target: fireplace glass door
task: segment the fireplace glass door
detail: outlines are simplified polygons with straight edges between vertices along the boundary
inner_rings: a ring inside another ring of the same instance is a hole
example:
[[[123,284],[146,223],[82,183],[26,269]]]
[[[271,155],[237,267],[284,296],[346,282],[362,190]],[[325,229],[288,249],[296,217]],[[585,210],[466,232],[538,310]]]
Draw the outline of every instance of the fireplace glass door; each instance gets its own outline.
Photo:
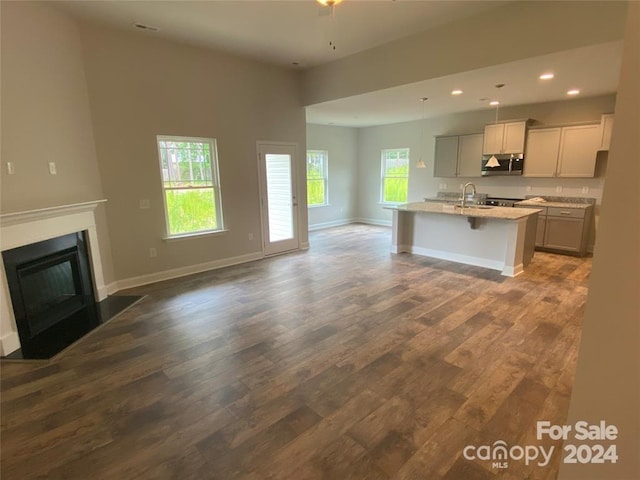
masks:
[[[30,336],[33,337],[65,318],[73,314],[84,306],[76,251],[72,251],[48,258],[45,262],[39,262],[34,265],[21,266],[18,270],[18,275],[24,301],[25,313]]]

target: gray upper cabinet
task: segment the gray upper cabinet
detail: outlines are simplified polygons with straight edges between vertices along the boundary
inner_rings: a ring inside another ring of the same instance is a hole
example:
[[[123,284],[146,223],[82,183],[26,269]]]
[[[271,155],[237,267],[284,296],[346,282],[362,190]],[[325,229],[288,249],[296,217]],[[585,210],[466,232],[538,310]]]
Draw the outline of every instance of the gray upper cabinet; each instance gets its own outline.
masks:
[[[525,152],[525,161],[524,165],[523,176],[534,177],[554,177],[556,174],[561,134],[561,128],[550,128],[548,129],[530,130],[528,133],[527,144]]]
[[[463,135],[459,137],[458,148],[458,161],[457,176],[466,177],[481,177],[481,167],[483,138],[483,134],[476,134],[474,135]]]
[[[578,178],[583,177],[594,177],[597,152],[601,142],[601,129],[599,124],[592,125],[574,126],[562,128],[558,161],[557,176]]]
[[[447,137],[436,137],[435,142],[434,167],[434,177],[455,177],[457,169],[458,141],[458,136],[449,136]]]
[[[597,151],[601,143],[602,132],[599,124],[528,130],[523,176],[532,177],[553,177],[590,178],[594,176]]]
[[[481,168],[483,137],[482,134],[467,135],[440,137],[436,137],[435,143],[434,168],[434,177],[481,177]]]
[[[601,144],[598,150],[603,150],[608,151],[610,147],[611,136],[613,127],[614,118],[614,114],[606,114],[601,116],[601,130],[602,128]]]
[[[482,153],[486,155],[494,154],[513,153],[524,153],[525,140],[527,121],[520,122],[498,123],[485,126],[484,139]]]

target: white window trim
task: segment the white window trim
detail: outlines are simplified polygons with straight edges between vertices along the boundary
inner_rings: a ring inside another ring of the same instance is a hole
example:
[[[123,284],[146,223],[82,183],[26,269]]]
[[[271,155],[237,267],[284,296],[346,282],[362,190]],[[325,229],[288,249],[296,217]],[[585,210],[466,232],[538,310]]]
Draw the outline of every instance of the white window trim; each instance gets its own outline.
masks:
[[[220,184],[218,154],[217,153],[217,141],[213,138],[180,136],[176,135],[156,135],[156,145],[158,153],[159,170],[165,220],[165,233],[164,240],[179,240],[223,233],[229,230],[224,228],[224,224],[222,206],[222,197]],[[160,141],[176,141],[198,143],[208,143],[210,147],[211,157],[211,168],[212,186],[210,187],[213,191],[215,200],[216,217],[219,228],[175,234],[170,233],[168,210],[166,200],[166,190],[176,190],[176,188],[165,188],[162,170],[162,156],[160,146]]]
[[[324,203],[320,204],[307,205],[308,208],[314,208],[325,207],[330,206],[329,200],[328,177],[328,150],[309,149],[306,153],[306,157],[310,152],[315,153],[321,153],[323,156],[323,171],[324,193]],[[308,160],[306,160],[306,168],[308,168]],[[308,182],[308,177],[304,180]]]
[[[410,166],[410,148],[407,147],[397,148],[381,149],[381,163],[380,192],[380,197],[379,205],[401,205],[407,202],[391,202],[384,200],[384,179],[386,178],[385,171],[385,152],[394,151],[399,151],[406,150],[409,164]],[[392,177],[395,178],[405,178],[403,177]],[[407,174],[407,182],[408,180],[409,174]]]

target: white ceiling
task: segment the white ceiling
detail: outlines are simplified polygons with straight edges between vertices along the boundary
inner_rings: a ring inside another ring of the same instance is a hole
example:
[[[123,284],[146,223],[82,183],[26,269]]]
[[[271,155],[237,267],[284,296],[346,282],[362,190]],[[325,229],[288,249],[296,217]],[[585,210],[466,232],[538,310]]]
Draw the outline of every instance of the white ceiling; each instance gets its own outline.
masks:
[[[429,118],[454,113],[490,108],[489,99],[500,101],[500,107],[562,100],[613,93],[617,91],[621,62],[623,41],[597,45],[541,56],[420,82],[319,104],[307,107],[307,123],[360,127],[396,123],[421,119],[423,115],[423,106],[419,98],[430,98],[424,104],[424,117]],[[554,72],[555,79],[543,81],[538,78],[543,72]],[[565,92],[576,87],[582,92],[576,97],[568,97]],[[451,96],[452,89],[461,89],[464,93],[458,96]],[[498,90],[495,84],[505,84]]]
[[[491,1],[379,0],[346,0],[336,7],[332,16],[314,0],[292,0],[126,1],[60,0],[55,3],[74,16],[120,29],[224,51],[291,68],[302,69],[332,61],[401,38],[502,5],[512,0]],[[430,97],[424,106],[424,117],[432,117],[450,113],[490,108],[479,99],[498,97],[503,106],[566,99],[565,91],[571,87],[581,88],[583,97],[616,92],[622,52],[622,42],[614,42],[515,62],[320,104],[307,108],[307,122],[355,127],[394,123],[419,119],[422,115],[421,97]],[[536,77],[545,70],[553,70],[557,75],[556,79],[543,84]],[[134,28],[134,22],[161,28],[159,32],[143,32]],[[450,92],[454,87],[465,91],[460,97],[451,97]],[[498,83],[507,84],[499,92],[493,86]]]
[[[478,0],[474,1],[436,0],[347,0],[336,6],[332,16],[329,8],[320,5],[314,0],[216,0],[200,1],[178,0],[168,1],[60,0],[55,3],[75,16],[118,28],[134,30],[132,25],[137,22],[160,28],[159,32],[145,34],[177,40],[196,45],[224,50],[263,61],[292,67],[292,62],[299,62],[299,69],[328,62],[462,18],[467,17],[514,0]],[[336,45],[335,50],[329,45],[329,41]]]

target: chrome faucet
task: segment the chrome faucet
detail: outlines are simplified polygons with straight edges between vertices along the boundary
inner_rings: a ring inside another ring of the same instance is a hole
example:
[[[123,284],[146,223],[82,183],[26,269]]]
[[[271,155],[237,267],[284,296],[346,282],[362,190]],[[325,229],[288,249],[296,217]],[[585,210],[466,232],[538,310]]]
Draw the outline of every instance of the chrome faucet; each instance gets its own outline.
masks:
[[[471,186],[472,188],[472,194],[475,198],[476,192],[476,188],[475,184],[471,183],[466,183],[463,188],[462,196],[462,200],[461,207],[464,209],[466,205],[466,193],[467,187]]]

